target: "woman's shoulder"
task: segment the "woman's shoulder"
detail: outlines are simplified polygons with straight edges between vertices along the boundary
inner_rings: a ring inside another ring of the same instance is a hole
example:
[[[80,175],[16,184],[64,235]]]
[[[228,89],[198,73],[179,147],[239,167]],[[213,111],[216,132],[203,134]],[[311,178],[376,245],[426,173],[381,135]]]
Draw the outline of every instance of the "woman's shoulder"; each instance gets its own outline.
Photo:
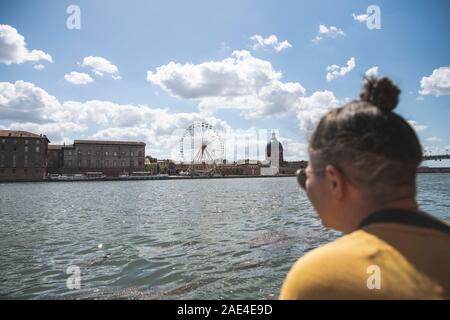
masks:
[[[294,267],[302,268],[306,266],[312,266],[317,265],[328,266],[328,265],[336,267],[340,263],[347,265],[350,260],[358,259],[371,254],[373,250],[379,250],[384,248],[385,244],[376,236],[364,230],[357,230],[349,234],[343,236],[331,242],[321,246],[307,253],[303,257],[299,258]]]
[[[383,243],[380,244],[376,238],[362,230],[358,230],[313,250],[298,259],[289,272],[283,285],[280,298],[291,299],[323,299],[330,295],[330,297],[336,297],[340,295],[338,291],[344,288],[355,287],[353,288],[361,287],[358,285],[349,285],[353,282],[364,285],[367,277],[367,257],[383,250]],[[346,293],[350,293],[347,289]]]

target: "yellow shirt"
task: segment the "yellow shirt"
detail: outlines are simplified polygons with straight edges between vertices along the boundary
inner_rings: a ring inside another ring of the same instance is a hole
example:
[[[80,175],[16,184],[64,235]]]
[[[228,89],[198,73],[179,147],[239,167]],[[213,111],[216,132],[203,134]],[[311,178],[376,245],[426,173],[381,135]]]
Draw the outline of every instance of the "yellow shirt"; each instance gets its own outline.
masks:
[[[382,221],[364,226],[360,229],[333,242],[318,248],[308,253],[297,261],[288,274],[281,290],[280,299],[450,299],[450,233],[443,228],[431,228],[410,224]]]

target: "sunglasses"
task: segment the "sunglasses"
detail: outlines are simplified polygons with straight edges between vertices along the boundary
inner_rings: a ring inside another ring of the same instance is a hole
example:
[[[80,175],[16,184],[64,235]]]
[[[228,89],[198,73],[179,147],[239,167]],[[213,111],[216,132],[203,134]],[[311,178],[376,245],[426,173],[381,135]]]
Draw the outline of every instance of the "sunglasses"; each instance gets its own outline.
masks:
[[[296,172],[296,178],[297,182],[301,189],[306,190],[306,179],[307,181],[306,170],[304,169],[298,169]]]
[[[298,184],[302,190],[306,191],[306,179],[307,181],[306,169],[298,169],[296,172],[296,179]],[[311,172],[314,172],[315,174],[320,173],[326,171],[322,169],[323,170],[315,170]],[[334,165],[341,173],[345,178],[345,174],[344,171],[340,170],[338,166]],[[351,180],[347,180],[350,181],[351,184]]]

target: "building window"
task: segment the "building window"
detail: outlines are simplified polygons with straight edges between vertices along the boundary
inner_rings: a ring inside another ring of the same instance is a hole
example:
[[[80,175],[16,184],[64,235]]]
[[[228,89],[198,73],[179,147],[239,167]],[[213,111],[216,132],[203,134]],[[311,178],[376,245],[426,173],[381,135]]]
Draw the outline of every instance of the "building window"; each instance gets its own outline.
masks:
[[[78,164],[79,169],[81,166],[81,161],[79,159]]]
[[[25,155],[24,158],[24,167],[27,167],[28,165],[28,155]]]
[[[2,151],[5,150],[5,145],[3,144],[2,143],[1,148]]]
[[[87,152],[88,157],[89,156],[91,155],[91,151],[89,149]]]
[[[37,141],[36,139],[36,144],[40,144],[41,141],[38,139]]]
[[[142,155],[142,151],[139,151],[138,156],[141,157]]]
[[[27,145],[28,144],[28,140],[25,140],[25,144]]]
[[[117,155],[117,153],[118,152],[114,151],[114,157],[118,156]]]
[[[6,143],[6,139],[2,139],[2,143]]]
[[[134,167],[134,161],[132,160],[130,160],[130,166],[133,167]]]
[[[36,146],[36,152],[39,152],[40,151],[40,147],[38,146]]]
[[[12,173],[15,174],[16,173],[16,169],[12,169]]]
[[[107,160],[105,160],[105,167],[107,168],[109,165],[109,161]]]
[[[122,152],[122,156],[125,156],[127,154],[124,152]]]
[[[16,167],[16,163],[17,165],[16,160],[16,155],[13,155],[12,161],[13,167]]]
[[[24,152],[28,152],[28,146],[25,146],[24,148]]]
[[[0,167],[4,167],[5,157],[6,156],[2,154],[1,156],[0,154]]]
[[[100,168],[100,160],[96,160],[96,167],[99,168]]]
[[[131,157],[135,156],[134,155],[134,152],[130,152]]]
[[[96,151],[95,155],[96,153],[96,156],[99,156],[100,153],[98,152],[100,151]]]
[[[140,168],[142,165],[142,161],[139,161],[138,164]]]
[[[115,159],[113,162],[113,167],[117,167],[117,162]]]
[[[17,144],[17,140],[15,138],[13,141],[13,144]]]
[[[68,150],[68,155],[71,156],[72,155],[72,151],[70,150]]]
[[[81,156],[82,155],[82,151],[80,150],[77,151],[78,156]]]
[[[122,163],[122,167],[125,167],[125,161],[123,159]]]
[[[87,167],[91,168],[90,167],[91,165],[91,161],[89,160],[87,160]]]
[[[72,166],[72,162],[70,159],[67,163],[69,168],[70,167]]]
[[[24,173],[26,174],[27,173],[27,169],[24,169]]]

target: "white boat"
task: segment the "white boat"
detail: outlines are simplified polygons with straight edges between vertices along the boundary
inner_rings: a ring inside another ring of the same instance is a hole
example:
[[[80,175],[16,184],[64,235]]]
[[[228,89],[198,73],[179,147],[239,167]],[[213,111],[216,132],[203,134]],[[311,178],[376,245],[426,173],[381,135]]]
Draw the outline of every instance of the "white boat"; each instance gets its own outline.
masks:
[[[147,172],[133,172],[131,175],[127,174],[122,174],[118,176],[119,180],[157,180],[168,179],[168,174],[165,174],[151,175]]]
[[[47,180],[50,181],[76,181],[97,180],[102,180],[106,178],[106,176],[101,172],[87,172],[84,174],[75,174],[71,175],[61,174],[50,174],[47,176]]]

